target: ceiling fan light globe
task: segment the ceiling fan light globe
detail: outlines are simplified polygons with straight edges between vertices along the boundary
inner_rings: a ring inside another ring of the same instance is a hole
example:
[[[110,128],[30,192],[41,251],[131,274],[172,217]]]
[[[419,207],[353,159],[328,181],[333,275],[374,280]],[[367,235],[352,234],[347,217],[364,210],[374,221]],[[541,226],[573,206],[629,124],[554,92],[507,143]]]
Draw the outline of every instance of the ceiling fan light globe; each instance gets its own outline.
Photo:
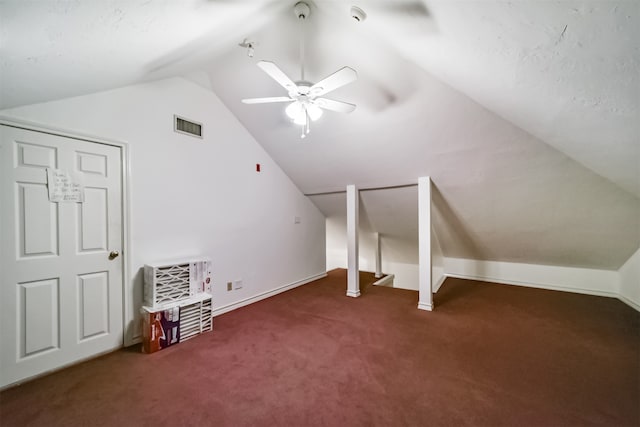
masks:
[[[293,120],[297,124],[301,124],[297,122],[301,116],[302,118],[302,124],[304,124],[305,116],[304,106],[300,102],[296,101],[286,107],[285,112],[288,117]]]
[[[313,121],[317,121],[322,115],[323,114],[323,110],[319,107],[314,104],[308,104],[307,107],[307,111],[311,120]]]
[[[306,115],[308,114],[310,119],[314,121],[318,120],[322,116],[323,112],[321,108],[313,104],[307,103],[303,103],[296,101],[287,106],[285,110],[286,115],[297,125],[306,125]]]

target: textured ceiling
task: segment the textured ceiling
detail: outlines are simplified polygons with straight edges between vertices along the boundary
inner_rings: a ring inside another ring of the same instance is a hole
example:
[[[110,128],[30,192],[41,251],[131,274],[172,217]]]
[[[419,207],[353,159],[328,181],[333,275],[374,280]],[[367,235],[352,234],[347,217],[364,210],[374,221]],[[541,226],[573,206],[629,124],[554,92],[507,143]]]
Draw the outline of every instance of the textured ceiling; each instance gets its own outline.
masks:
[[[244,105],[241,98],[284,95],[284,91],[254,64],[261,58],[276,62],[294,80],[299,74],[300,25],[292,13],[293,2],[209,0],[161,1],[0,1],[0,109],[84,94],[163,77],[182,75],[214,91],[305,194],[341,190],[348,184],[369,187],[414,184],[419,176],[430,175],[435,183],[435,225],[446,256],[616,269],[640,246],[640,2],[632,0],[546,1],[353,1],[368,13],[367,21],[357,23],[347,13],[352,3],[341,1],[315,1],[305,27],[307,80],[317,81],[346,64],[358,70],[359,80],[330,94],[331,98],[357,103],[358,109],[349,115],[328,112],[312,126],[311,134],[301,143],[298,128],[286,121],[282,104]],[[408,228],[396,225],[413,223],[415,209],[405,190],[388,190],[378,195],[362,193],[367,226],[389,235],[406,236]],[[253,59],[237,44],[247,37],[258,43]],[[333,201],[313,197],[320,208],[331,215]]]

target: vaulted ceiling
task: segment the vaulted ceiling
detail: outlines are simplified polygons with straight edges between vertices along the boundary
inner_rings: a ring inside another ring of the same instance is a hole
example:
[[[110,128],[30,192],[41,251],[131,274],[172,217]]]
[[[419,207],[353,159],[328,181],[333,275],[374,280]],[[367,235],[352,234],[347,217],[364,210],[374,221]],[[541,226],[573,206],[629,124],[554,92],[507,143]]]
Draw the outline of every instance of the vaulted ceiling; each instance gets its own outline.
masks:
[[[348,183],[364,187],[386,187],[416,183],[419,176],[431,176],[435,186],[435,228],[446,256],[571,266],[617,269],[640,245],[640,3],[634,0],[492,1],[426,0],[368,1],[310,1],[311,15],[302,28],[292,11],[295,1],[202,0],[52,1],[5,0],[0,2],[0,109],[86,94],[179,74],[215,92],[305,194],[343,190]],[[240,102],[243,98],[286,95],[283,89],[255,65],[258,59],[272,60],[295,81],[300,69],[299,45],[304,30],[306,79],[315,82],[346,65],[358,70],[358,81],[330,93],[331,98],[356,103],[358,109],[349,114],[326,112],[303,141],[284,113],[284,104],[247,105]],[[363,211],[371,228],[391,236],[410,236],[416,215],[410,186],[363,194]],[[313,196],[313,200],[326,215],[343,215],[335,196]],[[358,23],[349,14],[352,4],[365,10],[368,19]],[[256,43],[253,58],[239,44],[246,38]]]

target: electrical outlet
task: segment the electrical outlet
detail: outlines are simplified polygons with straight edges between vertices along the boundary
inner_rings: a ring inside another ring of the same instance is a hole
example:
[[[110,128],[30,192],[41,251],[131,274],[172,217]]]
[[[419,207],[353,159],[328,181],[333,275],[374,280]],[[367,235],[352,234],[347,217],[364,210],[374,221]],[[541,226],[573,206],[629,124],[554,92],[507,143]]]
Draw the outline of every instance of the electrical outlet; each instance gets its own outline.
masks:
[[[242,289],[243,285],[243,281],[241,280],[236,280],[234,283],[234,288],[235,290]]]
[[[227,291],[232,291],[233,289],[233,283],[231,282],[227,282]]]

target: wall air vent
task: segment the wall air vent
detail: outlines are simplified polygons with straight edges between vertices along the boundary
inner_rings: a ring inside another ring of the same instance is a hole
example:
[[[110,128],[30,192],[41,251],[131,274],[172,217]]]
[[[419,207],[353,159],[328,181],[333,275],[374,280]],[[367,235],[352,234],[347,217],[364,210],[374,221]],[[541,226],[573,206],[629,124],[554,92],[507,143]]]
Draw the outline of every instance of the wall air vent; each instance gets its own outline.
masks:
[[[202,138],[202,124],[174,115],[174,128],[175,132],[197,137]]]

